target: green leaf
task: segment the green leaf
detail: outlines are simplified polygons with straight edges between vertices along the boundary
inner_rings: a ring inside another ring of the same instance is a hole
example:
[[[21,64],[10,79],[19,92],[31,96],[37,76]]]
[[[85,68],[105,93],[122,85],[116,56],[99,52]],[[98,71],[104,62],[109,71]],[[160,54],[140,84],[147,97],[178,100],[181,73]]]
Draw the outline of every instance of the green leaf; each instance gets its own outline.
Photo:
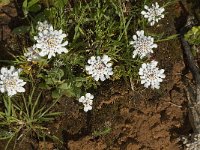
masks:
[[[28,5],[28,0],[24,0],[23,4],[22,5],[23,12],[26,17],[28,13],[28,7],[27,9]]]
[[[59,90],[55,89],[57,90],[52,91],[52,98],[56,99],[60,97],[60,95],[61,95]]]
[[[82,82],[76,82],[75,86],[77,87],[81,87],[82,86]]]
[[[58,69],[57,72],[58,77],[61,78],[64,76],[64,71],[62,69]]]
[[[75,81],[75,85],[76,87],[80,87],[84,84],[83,83],[87,81],[86,78],[80,77],[76,77]]]
[[[39,78],[45,79],[45,75],[41,73],[39,74],[37,74],[36,77]]]
[[[79,82],[85,82],[86,80],[86,78],[82,77],[76,77],[76,81]]]
[[[46,78],[45,81],[47,85],[54,85],[56,81],[54,78]]]
[[[38,87],[42,89],[50,89],[50,87],[45,83],[39,83]]]
[[[36,4],[32,6],[29,8],[29,11],[35,13],[40,11],[41,9],[41,5],[40,4]]]
[[[71,97],[75,96],[75,91],[71,88],[69,89],[65,89],[67,90],[63,91],[63,95],[64,94],[69,97]]]
[[[27,9],[28,4],[28,0],[24,0],[22,7],[25,9]]]
[[[66,83],[62,83],[58,88],[64,90],[70,89],[71,88],[71,84]]]
[[[174,34],[172,35],[162,39],[160,39],[154,42],[162,42],[171,40],[175,39],[180,35],[178,34]]]
[[[199,45],[200,43],[200,26],[193,26],[195,27],[191,27],[193,28],[187,32],[184,36],[184,37],[190,44]]]
[[[27,7],[29,8],[33,6],[35,4],[39,2],[39,0],[30,0],[32,1],[28,2]]]
[[[1,129],[0,132],[0,138],[1,140],[10,138],[15,134],[11,132],[3,129]]]
[[[67,4],[68,0],[54,0],[53,3],[53,5],[57,8],[61,9],[62,8]]]
[[[45,115],[43,116],[46,117],[53,116],[57,116],[63,113],[64,112],[50,112]]]
[[[49,78],[54,81],[56,82],[57,80],[59,82],[64,75],[64,71],[61,69],[55,68],[47,72],[48,74],[48,78]]]
[[[15,34],[20,35],[27,33],[30,31],[30,26],[21,26],[14,28],[12,32]]]
[[[55,17],[57,12],[56,8],[52,7],[53,8],[48,8],[44,10],[44,13],[47,18],[54,18]]]
[[[44,12],[41,12],[37,14],[34,19],[36,20],[36,22],[43,20],[47,19],[46,18]]]

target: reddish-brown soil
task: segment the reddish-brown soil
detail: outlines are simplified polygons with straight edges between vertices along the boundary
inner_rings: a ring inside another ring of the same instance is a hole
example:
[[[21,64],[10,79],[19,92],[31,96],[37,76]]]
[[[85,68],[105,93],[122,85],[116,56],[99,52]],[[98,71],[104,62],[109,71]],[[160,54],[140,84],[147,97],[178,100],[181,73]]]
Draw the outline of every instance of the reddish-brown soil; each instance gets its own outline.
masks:
[[[186,92],[185,91],[185,86],[182,79],[183,71],[185,67],[182,57],[182,51],[180,46],[179,39],[159,43],[154,58],[158,61],[160,66],[166,70],[166,78],[160,90],[155,90],[145,89],[138,83],[132,83],[135,89],[131,89],[129,81],[124,81],[123,79],[114,82],[108,81],[96,90],[94,103],[92,111],[86,113],[80,108],[83,106],[73,99],[63,98],[58,106],[60,110],[64,111],[64,115],[56,120],[54,123],[48,125],[50,135],[56,135],[59,139],[65,143],[62,149],[77,150],[149,150],[169,150],[167,149],[179,150],[183,149],[179,137],[189,133],[191,129],[188,117]],[[175,22],[180,15],[180,6],[177,4],[169,8],[165,18],[158,27],[148,29],[152,32],[157,32],[155,33],[165,32],[166,36],[176,33]],[[33,144],[32,149],[37,149],[41,150],[45,149],[52,150],[60,145],[50,140],[48,142],[40,141],[38,143],[25,140],[24,145]],[[10,29],[4,25],[10,23],[10,19],[4,15],[6,14],[0,11],[1,31],[5,35],[1,39],[9,41],[10,35]],[[15,149],[29,149],[28,147],[24,148],[22,143]],[[8,10],[8,6],[1,9]],[[189,73],[188,75],[189,79],[191,76]]]
[[[76,150],[82,149],[86,150],[91,149],[117,149],[142,150],[147,149],[145,150],[173,149],[181,149],[181,148],[178,138],[182,134],[186,133],[191,128],[187,125],[183,125],[187,119],[186,98],[182,83],[180,82],[181,78],[181,74],[182,63],[177,63],[173,68],[173,79],[176,80],[168,79],[171,84],[171,89],[166,87],[166,91],[161,91],[157,92],[146,90],[141,90],[144,88],[135,89],[135,91],[131,91],[123,81],[113,83],[101,88],[96,96],[94,108],[99,108],[93,110],[91,113],[86,115],[84,112],[77,114],[78,110],[78,106],[77,108],[69,109],[65,118],[66,120],[65,129],[67,134],[75,135],[83,128],[87,128],[88,133],[84,135],[75,137],[71,136],[72,139],[66,137],[66,145],[69,149]],[[111,131],[105,135],[100,135],[96,137],[90,135],[95,131],[99,131],[103,132],[109,122]],[[72,115],[74,109],[75,116]]]

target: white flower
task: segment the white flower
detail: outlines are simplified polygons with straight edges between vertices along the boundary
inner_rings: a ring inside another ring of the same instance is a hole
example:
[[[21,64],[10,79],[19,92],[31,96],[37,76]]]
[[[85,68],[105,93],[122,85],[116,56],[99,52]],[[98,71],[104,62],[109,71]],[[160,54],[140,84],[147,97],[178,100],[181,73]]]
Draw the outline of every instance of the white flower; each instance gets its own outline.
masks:
[[[27,48],[27,52],[25,53],[24,54],[24,55],[27,59],[27,61],[36,61],[40,58],[38,49],[37,49],[35,45],[34,45],[31,47]]]
[[[41,32],[45,30],[49,30],[52,25],[50,23],[49,25],[47,21],[43,21],[45,22],[38,22],[37,29],[37,30]]]
[[[113,75],[112,67],[112,63],[107,63],[112,59],[106,55],[103,55],[103,57],[97,56],[98,57],[93,56],[88,60],[88,64],[89,64],[91,65],[86,65],[86,71],[88,71],[88,74],[92,75],[92,76],[96,82],[97,81],[100,79],[102,81],[106,80],[106,79],[110,78],[110,75]]]
[[[151,27],[152,26],[161,19],[164,18],[164,14],[163,13],[165,9],[163,7],[159,7],[158,3],[157,2],[154,4],[152,4],[152,7],[148,7],[146,4],[144,7],[146,10],[147,11],[142,11],[141,14],[145,17],[143,18],[147,18],[149,23],[150,23]]]
[[[83,103],[84,107],[84,111],[87,112],[88,110],[92,110],[93,99],[94,97],[92,94],[88,93],[87,92],[85,96],[81,96],[79,99],[79,102]]]
[[[33,38],[37,41],[36,46],[36,48],[41,49],[40,53],[39,51],[39,55],[43,57],[44,56],[48,55],[49,60],[53,55],[54,57],[56,53],[61,54],[62,52],[67,53],[68,51],[64,46],[68,45],[68,41],[63,42],[63,40],[66,36],[66,34],[64,34],[63,35],[62,30],[55,30],[54,31],[53,26],[49,26],[51,27],[47,30],[44,30],[38,33],[38,36],[36,36]]]
[[[25,92],[25,89],[22,87],[27,83],[25,82],[21,79],[19,79],[19,77],[20,69],[16,70],[12,65],[10,68],[10,69],[3,67],[1,68],[0,77],[0,90],[2,93],[7,92],[8,94],[8,96],[12,96],[16,94],[18,93],[16,92]]]
[[[164,81],[163,80],[164,77],[165,79],[164,69],[160,69],[160,71],[157,66],[158,62],[153,60],[149,63],[143,63],[141,68],[139,69],[139,73],[141,81],[141,84],[144,84],[144,87],[148,88],[150,85],[153,90],[155,88],[158,89],[160,88],[160,82]]]
[[[133,56],[131,57],[135,58],[138,54],[141,59],[151,53],[153,53],[153,49],[152,51],[153,48],[157,48],[157,44],[154,44],[154,38],[153,38],[150,36],[146,36],[145,37],[144,32],[142,29],[141,31],[137,31],[136,34],[138,35],[133,35],[133,40],[135,41],[130,41],[130,44],[133,45],[133,46],[135,50],[133,52]]]

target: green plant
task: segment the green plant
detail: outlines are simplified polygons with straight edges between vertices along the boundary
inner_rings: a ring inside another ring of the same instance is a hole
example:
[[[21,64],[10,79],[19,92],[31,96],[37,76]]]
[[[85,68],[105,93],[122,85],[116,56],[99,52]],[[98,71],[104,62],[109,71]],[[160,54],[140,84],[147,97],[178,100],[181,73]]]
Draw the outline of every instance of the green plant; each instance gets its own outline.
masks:
[[[48,129],[45,127],[45,123],[53,121],[56,116],[61,114],[61,112],[53,111],[52,109],[58,101],[60,97],[56,99],[52,100],[52,103],[48,105],[46,104],[46,100],[42,95],[43,91],[39,92],[36,90],[36,86],[34,86],[30,89],[30,93],[23,94],[20,96],[13,98],[15,97],[2,96],[5,108],[5,110],[0,112],[0,117],[1,121],[0,126],[2,130],[0,139],[9,139],[7,144],[4,149],[7,149],[8,145],[13,138],[21,136],[26,135],[31,132],[34,132],[39,137],[43,136],[43,134],[47,134]]]
[[[200,26],[193,26],[195,27],[191,27],[193,28],[189,30],[184,36],[184,37],[190,44],[195,45],[199,45],[200,43]]]
[[[26,93],[19,96],[9,97],[2,94],[3,107],[0,111],[1,127],[2,131],[0,131],[1,139],[9,138],[8,143],[18,135],[24,133],[33,132],[42,137],[48,136],[45,124],[53,121],[55,117],[62,113],[56,111],[54,107],[62,96],[78,98],[89,90],[94,90],[102,83],[94,80],[92,76],[89,76],[85,69],[89,58],[93,56],[99,56],[106,55],[110,57],[113,68],[113,74],[111,78],[114,81],[123,78],[132,83],[139,80],[138,71],[140,67],[147,59],[132,58],[133,48],[129,45],[133,35],[136,31],[146,29],[147,23],[141,16],[141,11],[145,5],[151,1],[138,1],[127,10],[125,6],[126,2],[123,0],[99,0],[83,1],[53,0],[24,0],[22,7],[24,14],[24,18],[27,22],[27,24],[14,29],[12,32],[18,35],[29,35],[30,39],[25,47],[37,44],[36,36],[40,34],[46,34],[50,30],[41,33],[38,29],[38,22],[48,21],[47,26],[50,26],[58,33],[61,28],[63,34],[58,34],[63,36],[65,41],[69,41],[69,43],[61,47],[69,50],[66,53],[58,54],[54,57],[47,58],[46,55],[36,60],[29,61],[23,54],[29,50],[26,47],[23,53],[15,58],[11,63],[22,68],[25,79],[28,83]],[[163,34],[159,35],[145,34],[151,35],[159,42],[174,39],[178,35],[174,35],[164,38]],[[106,126],[102,131],[94,131],[93,135],[96,136],[108,134],[112,129]],[[51,37],[47,42],[50,46],[55,45],[55,38]],[[42,49],[37,47],[35,52]],[[48,97],[44,97],[47,93]],[[47,105],[47,99],[49,103]],[[24,36],[19,37],[24,38]]]

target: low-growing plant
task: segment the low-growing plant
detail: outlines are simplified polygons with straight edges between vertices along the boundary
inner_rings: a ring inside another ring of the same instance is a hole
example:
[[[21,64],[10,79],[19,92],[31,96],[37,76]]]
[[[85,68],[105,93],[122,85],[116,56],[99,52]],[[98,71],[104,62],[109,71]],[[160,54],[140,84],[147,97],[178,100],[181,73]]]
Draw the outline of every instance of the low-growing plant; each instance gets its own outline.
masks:
[[[5,107],[3,112],[2,110],[0,114],[1,124],[0,122],[1,129],[3,132],[3,134],[0,134],[1,135],[0,139],[9,139],[7,144],[4,149],[7,149],[8,145],[11,141],[14,137],[15,138],[19,139],[19,137],[25,136],[29,133],[34,132],[38,137],[42,137],[44,135],[48,135],[48,128],[45,127],[45,123],[53,121],[55,117],[61,114],[61,112],[52,111],[52,109],[57,102],[59,101],[60,97],[56,99],[52,100],[51,104],[47,104],[46,97],[45,99],[42,91],[39,92],[38,89],[37,90],[35,86],[30,88],[30,92],[25,94],[20,95],[16,97],[11,97],[3,95],[2,96],[3,103]]]
[[[0,83],[0,86],[6,86],[5,90],[0,88],[1,92],[7,92],[6,94],[2,94],[3,108],[0,112],[0,116],[2,120],[1,126],[3,130],[2,139],[9,138],[9,142],[20,134],[32,131],[39,136],[46,133],[45,123],[53,121],[55,116],[59,115],[62,112],[57,112],[54,107],[62,96],[74,97],[83,103],[85,112],[91,110],[93,102],[94,96],[87,91],[94,91],[105,79],[117,80],[123,78],[131,82],[131,86],[134,81],[139,81],[147,88],[149,87],[159,89],[162,81],[165,77],[164,70],[157,67],[158,62],[153,60],[149,63],[151,53],[153,53],[153,49],[158,47],[155,41],[159,42],[174,39],[177,35],[166,37],[153,35],[145,31],[145,27],[149,25],[152,26],[158,23],[164,16],[164,7],[160,7],[158,3],[151,4],[150,1],[138,1],[134,3],[127,10],[126,5],[127,1],[119,0],[98,0],[86,1],[50,0],[46,1],[32,0],[24,0],[22,7],[27,25],[15,28],[12,32],[19,36],[24,35],[29,35],[28,43],[25,47],[23,53],[15,58],[13,64],[22,69],[23,80],[17,78],[21,83],[21,89],[9,92],[14,83],[7,79],[4,83],[3,72]],[[106,128],[102,131],[95,131],[94,136],[106,134],[110,132],[111,128]],[[17,73],[8,74],[7,78],[12,79]],[[25,84],[22,80],[26,81],[26,90],[22,88]]]

